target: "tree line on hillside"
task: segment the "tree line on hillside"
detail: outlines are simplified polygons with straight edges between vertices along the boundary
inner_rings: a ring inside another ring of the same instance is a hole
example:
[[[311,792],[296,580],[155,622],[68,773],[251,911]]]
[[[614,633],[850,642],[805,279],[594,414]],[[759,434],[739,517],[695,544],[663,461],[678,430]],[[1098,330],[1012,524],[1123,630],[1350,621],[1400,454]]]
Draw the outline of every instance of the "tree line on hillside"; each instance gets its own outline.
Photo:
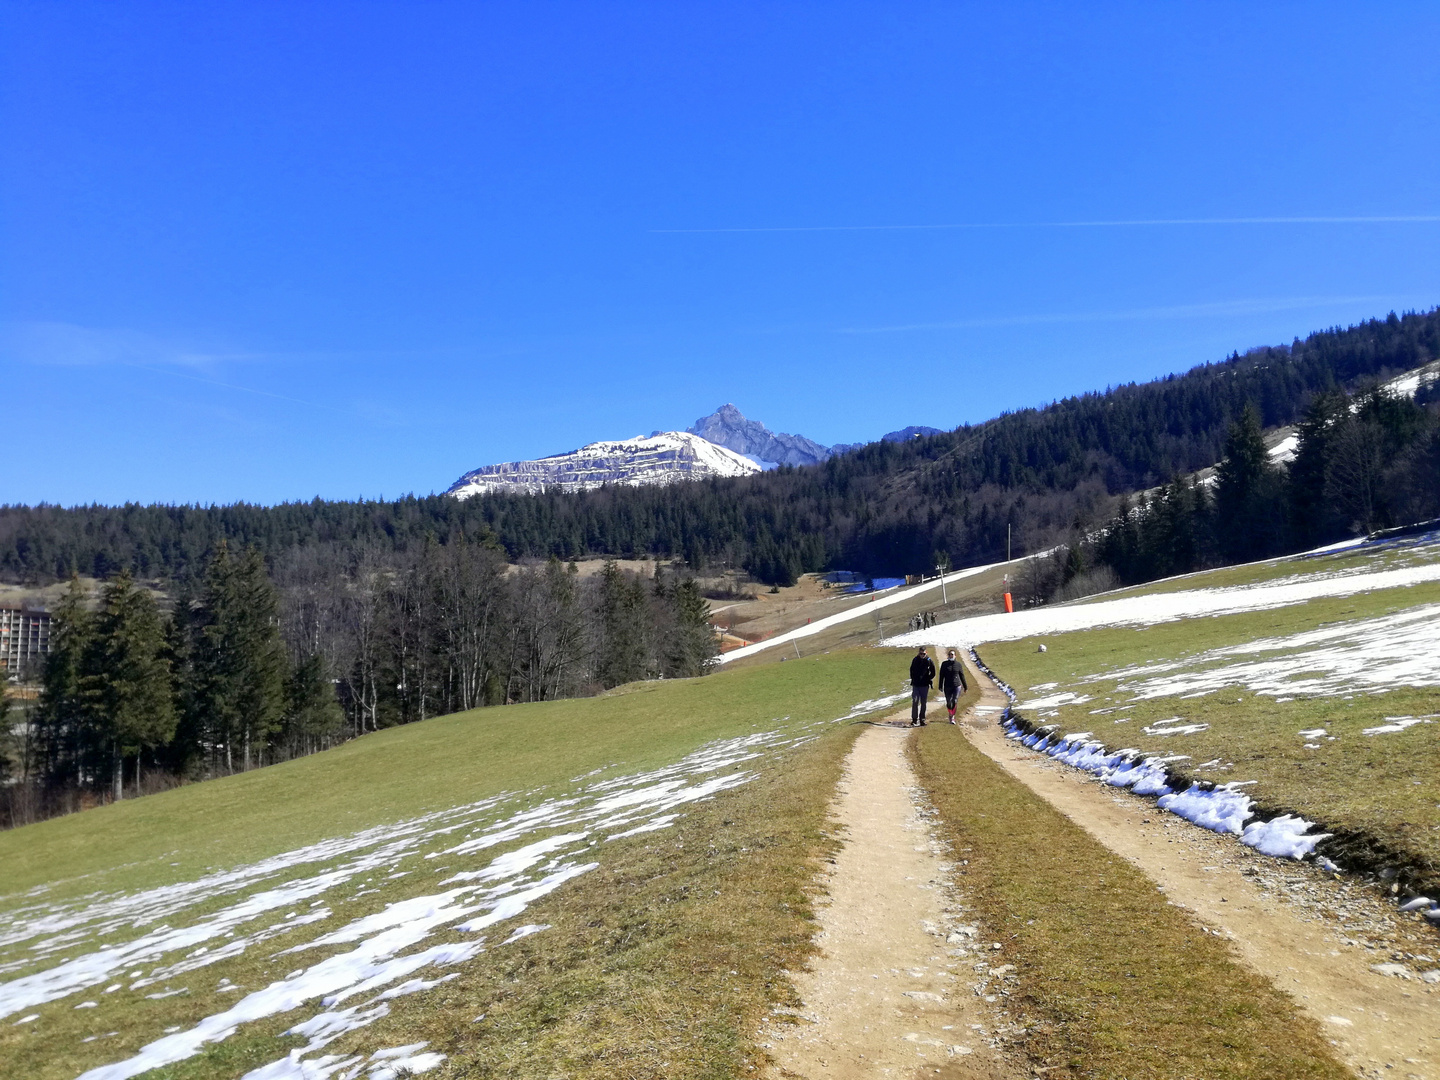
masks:
[[[240,771],[314,752],[369,731],[469,708],[583,695],[639,679],[703,675],[718,651],[707,603],[693,579],[659,567],[649,576],[625,571],[611,561],[588,580],[557,560],[515,568],[492,543],[427,544],[409,552],[366,550],[354,555],[314,547],[290,551],[271,575],[255,547],[236,555],[222,542],[195,581],[178,589],[168,611],[124,569],[108,579],[93,606],[76,579],[52,614],[52,645],[40,676],[40,697],[26,717],[11,717],[0,733],[0,824],[22,824],[94,802]]]
[[[381,501],[291,503],[278,506],[0,507],[0,572],[23,581],[85,572],[104,578],[124,568],[144,577],[191,578],[216,544],[255,545],[274,562],[299,549],[412,553],[431,542],[447,547],[458,537],[492,537],[511,559],[596,556],[683,559],[694,569],[718,565],[743,568],[762,581],[787,584],[806,571],[840,568],[881,575],[918,572],[945,556],[956,566],[1003,558],[1008,533],[1019,554],[1049,546],[1081,523],[1103,521],[1119,495],[1145,490],[1216,463],[1224,451],[1228,430],[1249,404],[1265,427],[1298,422],[1317,398],[1414,368],[1440,355],[1440,308],[1319,332],[1289,345],[1257,349],[1153,382],[1121,386],[903,443],[873,443],[811,467],[781,468],[750,477],[691,482],[663,488],[611,486],[585,493],[488,494],[461,501],[444,495]]]
[[[1296,426],[1294,457],[1286,464],[1275,464],[1266,448],[1257,410],[1248,408],[1231,428],[1211,484],[1178,478],[1133,503],[1125,498],[1115,516],[1099,529],[1078,534],[1047,558],[1033,560],[1022,577],[1023,601],[1032,605],[1212,567],[1307,550],[1350,536],[1440,518],[1440,382],[1431,382],[1410,399],[1375,387],[1353,396],[1336,389],[1313,397]]]

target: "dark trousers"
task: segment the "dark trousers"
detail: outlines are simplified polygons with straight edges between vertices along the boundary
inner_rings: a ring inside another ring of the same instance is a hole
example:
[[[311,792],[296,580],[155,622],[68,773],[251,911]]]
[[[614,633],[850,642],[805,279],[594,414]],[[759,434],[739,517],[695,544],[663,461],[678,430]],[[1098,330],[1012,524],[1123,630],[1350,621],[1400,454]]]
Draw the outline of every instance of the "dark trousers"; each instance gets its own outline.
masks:
[[[928,685],[912,685],[912,723],[925,720],[929,689]]]
[[[951,686],[944,689],[946,704],[948,710],[954,712],[960,692],[959,686]]]

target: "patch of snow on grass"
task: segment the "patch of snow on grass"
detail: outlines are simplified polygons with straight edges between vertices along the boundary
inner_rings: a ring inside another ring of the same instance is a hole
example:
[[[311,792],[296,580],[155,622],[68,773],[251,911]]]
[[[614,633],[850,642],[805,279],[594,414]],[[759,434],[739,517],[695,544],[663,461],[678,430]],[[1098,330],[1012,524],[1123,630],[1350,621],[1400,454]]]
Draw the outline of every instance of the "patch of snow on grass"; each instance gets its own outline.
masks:
[[[1162,796],[1158,802],[1159,807],[1202,827],[1218,833],[1243,834],[1245,821],[1253,815],[1253,799],[1227,786],[1208,790],[1193,782],[1186,791]]]
[[[1407,716],[1385,717],[1386,723],[1379,726],[1363,729],[1362,734],[1369,736],[1390,733],[1397,733],[1417,724],[1428,724],[1433,722],[1433,715],[1417,717]]]
[[[1145,734],[1153,736],[1162,736],[1194,734],[1208,730],[1210,725],[1204,722],[1194,723],[1185,723],[1183,718],[1176,717],[1166,720],[1158,721],[1148,726],[1142,726],[1142,730]]]
[[[450,975],[428,981],[414,976],[422,969],[457,965],[482,952],[483,938],[455,939],[516,918],[540,898],[601,864],[586,858],[599,834],[620,828],[630,835],[673,824],[677,809],[754,779],[743,764],[809,737],[771,731],[711,743],[668,767],[603,781],[506,813],[521,794],[497,797],[306,847],[190,883],[46,909],[34,904],[8,930],[11,944],[38,937],[29,950],[43,957],[63,947],[67,954],[45,970],[0,984],[0,1018],[130,972],[137,988],[240,953],[269,938],[330,917],[330,908],[316,898],[414,856],[445,854],[447,868],[497,845],[535,836],[529,843],[490,859],[482,868],[452,872],[432,894],[411,896],[281,952],[295,954],[319,947],[352,946],[251,992],[187,1029],[168,1033],[122,1061],[90,1069],[82,1080],[121,1080],[183,1060],[234,1034],[243,1025],[318,1003],[320,1010],[287,1031],[309,1040],[306,1046],[246,1075],[252,1080],[296,1080],[336,1074],[342,1058],[312,1056],[333,1040],[389,1013],[387,1001],[435,986]],[[424,1054],[390,1060],[367,1074],[378,1079],[433,1068],[443,1057]],[[254,891],[184,924],[184,910],[247,887]],[[133,930],[162,923],[130,941],[105,940],[123,928]],[[532,922],[513,931],[502,945],[547,928]],[[363,1056],[343,1059],[343,1070],[367,1062]],[[183,989],[147,995],[158,998],[187,992]],[[91,951],[75,951],[86,939],[94,943]],[[254,927],[248,935],[234,935],[239,927]],[[314,905],[300,916],[301,900]]]
[[[1077,705],[1089,702],[1092,698],[1071,692],[1064,692],[1036,699],[1022,703],[1020,707],[1037,710],[1046,709],[1052,709],[1067,705]]]
[[[1333,834],[1329,833],[1307,834],[1314,823],[1298,816],[1286,814],[1275,818],[1268,822],[1253,822],[1245,826],[1240,842],[1267,855],[1298,860],[1312,853],[1318,842]]]
[[[1255,693],[1270,696],[1331,696],[1399,686],[1440,686],[1440,605],[1430,604],[1379,617],[1328,626],[1283,637],[1263,639],[1215,649],[1181,660],[1141,665],[1094,677],[1090,681],[1117,679],[1117,690],[1129,692],[1137,701],[1172,696],[1198,696],[1231,686],[1243,686]],[[1264,653],[1281,654],[1250,659]]]

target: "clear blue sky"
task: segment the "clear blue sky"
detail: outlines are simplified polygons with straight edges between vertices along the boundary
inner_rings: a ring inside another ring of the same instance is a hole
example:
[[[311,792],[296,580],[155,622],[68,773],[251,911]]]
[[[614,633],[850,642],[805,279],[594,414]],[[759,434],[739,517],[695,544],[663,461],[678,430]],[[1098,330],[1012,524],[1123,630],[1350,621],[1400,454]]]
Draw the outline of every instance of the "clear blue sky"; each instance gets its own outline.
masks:
[[[907,423],[951,426],[1116,382],[1145,379],[1328,326],[1440,301],[1440,6],[1428,4],[811,4],[311,2],[0,2],[0,378],[7,448],[0,502],[257,501],[441,491],[467,468],[688,424],[727,400],[771,427],[828,442],[868,440]]]

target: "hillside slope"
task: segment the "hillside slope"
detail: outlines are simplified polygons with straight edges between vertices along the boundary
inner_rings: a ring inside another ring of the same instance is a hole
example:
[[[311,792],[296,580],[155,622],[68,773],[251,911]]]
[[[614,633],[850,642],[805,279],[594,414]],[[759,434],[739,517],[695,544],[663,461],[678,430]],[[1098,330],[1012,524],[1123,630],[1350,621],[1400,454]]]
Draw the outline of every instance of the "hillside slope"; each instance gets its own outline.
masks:
[[[644,684],[598,699],[465,713],[387,731],[302,760],[10,831],[1,837],[0,1077],[117,1079],[160,1067],[169,1076],[296,1078],[350,1053],[372,1073],[388,1060],[417,1069],[462,1053],[491,1073],[614,1075],[617,1060],[645,1075],[710,1074],[720,1061],[739,1071],[754,1051],[740,1034],[784,994],[777,971],[809,950],[805,883],[847,736],[833,721],[863,713],[896,682],[894,656],[872,651],[689,681]],[[678,977],[699,996],[667,1000]],[[756,901],[736,908],[731,894]]]

